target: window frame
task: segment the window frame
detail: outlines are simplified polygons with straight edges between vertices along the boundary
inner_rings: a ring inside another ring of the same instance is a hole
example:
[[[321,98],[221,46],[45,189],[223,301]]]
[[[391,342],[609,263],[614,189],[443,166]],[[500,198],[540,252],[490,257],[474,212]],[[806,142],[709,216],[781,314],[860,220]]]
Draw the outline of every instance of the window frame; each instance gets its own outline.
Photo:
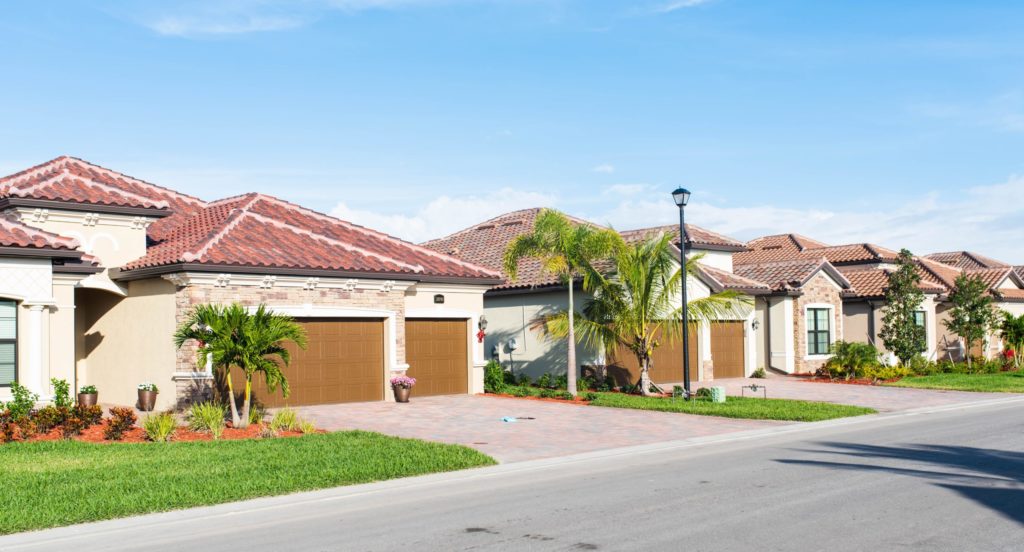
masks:
[[[834,318],[835,306],[826,304],[814,304],[806,306],[804,311],[805,317],[805,334],[806,338],[805,347],[806,358],[811,359],[819,359],[831,357],[831,346],[833,343],[834,330],[835,322]],[[823,330],[818,327],[818,321],[817,314],[822,311],[827,314],[828,327]],[[826,343],[827,347],[824,352],[818,351],[818,336],[823,333],[826,334]],[[812,342],[814,350],[812,353]]]
[[[10,388],[13,383],[18,382],[19,371],[18,352],[19,354],[18,339],[18,327],[19,319],[18,312],[19,304],[16,300],[5,298],[0,298],[0,303],[11,303],[14,307],[14,338],[0,338],[0,344],[12,343],[13,347],[13,364],[14,366],[12,382],[8,383],[0,382],[0,389],[5,388]]]

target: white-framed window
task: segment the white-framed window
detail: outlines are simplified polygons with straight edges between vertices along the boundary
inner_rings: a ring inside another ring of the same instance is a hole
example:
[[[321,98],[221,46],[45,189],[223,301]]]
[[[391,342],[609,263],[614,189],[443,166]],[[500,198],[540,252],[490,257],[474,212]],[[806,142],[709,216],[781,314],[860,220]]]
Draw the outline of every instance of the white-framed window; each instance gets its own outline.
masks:
[[[831,352],[834,332],[834,307],[830,305],[807,305],[805,312],[805,317],[807,337],[806,344],[806,354],[810,357],[828,356]]]
[[[8,387],[17,380],[17,302],[0,298],[0,387]]]

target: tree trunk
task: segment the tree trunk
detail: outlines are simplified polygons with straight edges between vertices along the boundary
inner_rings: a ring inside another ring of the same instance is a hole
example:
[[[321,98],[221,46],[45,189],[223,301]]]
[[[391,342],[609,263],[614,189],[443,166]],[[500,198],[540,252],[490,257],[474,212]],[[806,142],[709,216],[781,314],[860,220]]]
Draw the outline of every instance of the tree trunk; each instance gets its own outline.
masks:
[[[252,376],[247,374],[244,396],[243,409],[239,423],[234,426],[241,429],[247,428],[249,424],[249,417],[250,413]]]
[[[573,284],[572,278],[570,277],[569,284],[568,321],[569,325],[568,332],[568,347],[567,370],[567,390],[573,397],[577,396],[577,377],[575,331],[574,324],[574,307]]]
[[[649,375],[650,365],[650,357],[645,355],[645,357],[641,359],[641,375],[640,380],[641,394],[644,396],[651,396],[651,380]]]
[[[237,409],[236,399],[234,394],[230,366],[225,367],[225,372],[229,394],[228,400],[232,419],[232,425],[237,428],[239,423],[239,415]]]

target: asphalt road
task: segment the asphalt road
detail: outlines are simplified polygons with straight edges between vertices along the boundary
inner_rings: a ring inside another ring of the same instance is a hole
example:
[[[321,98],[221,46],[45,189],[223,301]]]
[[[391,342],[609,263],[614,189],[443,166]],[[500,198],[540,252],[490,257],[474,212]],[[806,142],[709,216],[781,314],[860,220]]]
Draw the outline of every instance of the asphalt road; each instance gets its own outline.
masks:
[[[570,461],[522,463],[455,475],[451,474],[92,525],[0,539],[0,550],[160,550],[245,551],[324,550],[725,550],[1024,550],[1024,403],[1013,404],[886,419],[672,450],[611,454]]]

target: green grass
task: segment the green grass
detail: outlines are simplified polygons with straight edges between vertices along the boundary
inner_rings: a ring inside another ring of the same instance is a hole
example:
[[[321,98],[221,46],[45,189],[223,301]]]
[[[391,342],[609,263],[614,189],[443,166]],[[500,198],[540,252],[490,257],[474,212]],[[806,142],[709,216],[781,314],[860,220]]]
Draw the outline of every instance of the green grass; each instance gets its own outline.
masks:
[[[1024,393],[1024,372],[1019,371],[990,374],[938,374],[923,376],[909,377],[886,385],[898,387],[983,392]]]
[[[776,420],[808,422],[877,413],[874,409],[862,407],[821,402],[781,399],[769,399],[728,397],[726,403],[714,403],[707,400],[685,400],[656,397],[647,397],[617,393],[599,393],[598,399],[590,404],[597,406],[659,411],[734,418]]]
[[[3,467],[0,497],[4,515],[0,516],[0,534],[269,496],[496,464],[492,458],[466,447],[390,437],[375,433],[354,431],[290,438],[205,442],[126,444],[93,444],[68,441],[0,444],[0,463]]]

